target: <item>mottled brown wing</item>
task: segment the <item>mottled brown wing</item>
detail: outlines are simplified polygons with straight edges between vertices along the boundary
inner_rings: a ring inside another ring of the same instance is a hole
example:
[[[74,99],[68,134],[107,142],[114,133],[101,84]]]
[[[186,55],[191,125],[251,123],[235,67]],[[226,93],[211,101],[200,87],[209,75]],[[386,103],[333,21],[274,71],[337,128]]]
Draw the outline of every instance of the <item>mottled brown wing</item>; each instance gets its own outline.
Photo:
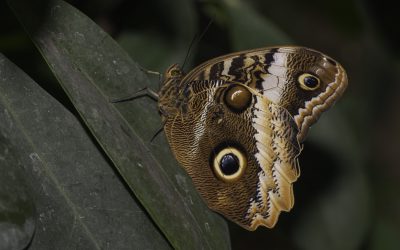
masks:
[[[321,53],[308,49],[296,47],[266,48],[237,53],[217,58],[200,65],[183,77],[178,66],[174,65],[168,71],[160,96],[159,106],[164,119],[166,135],[176,158],[192,178],[196,187],[211,209],[217,211],[247,229],[254,230],[260,225],[272,228],[274,226],[281,211],[289,211],[294,203],[292,183],[299,177],[298,156],[301,150],[299,142],[303,140],[310,124],[316,121],[321,111],[327,109],[342,92],[347,83],[346,76],[340,65]]]
[[[239,82],[259,91],[270,101],[288,110],[291,115],[294,119],[299,129],[298,139],[301,143],[305,138],[308,130],[311,125],[317,121],[321,113],[329,108],[340,98],[347,86],[347,76],[345,71],[341,65],[326,55],[314,50],[302,47],[278,47],[274,48],[262,48],[230,54],[213,59],[202,64],[187,74],[181,82],[181,84],[185,84],[198,80],[213,80],[220,79],[233,82]],[[314,76],[319,80],[319,84],[318,88],[312,89],[306,89],[299,83],[299,79],[306,74]]]
[[[223,103],[222,97],[231,83],[214,81],[214,83],[199,82],[191,85],[189,97],[186,104],[187,113],[180,112],[166,119],[165,131],[171,147],[177,159],[191,177],[196,187],[211,209],[219,212],[228,218],[249,230],[255,230],[260,224],[270,228],[274,226],[281,211],[289,211],[294,204],[292,185],[299,175],[297,157],[301,150],[296,137],[298,131],[296,125],[288,112],[257,93],[252,94],[251,102],[248,108],[242,112],[233,112]],[[247,164],[239,178],[233,181],[227,181],[223,178],[219,178],[213,162],[218,153],[227,148],[237,150],[246,160]]]

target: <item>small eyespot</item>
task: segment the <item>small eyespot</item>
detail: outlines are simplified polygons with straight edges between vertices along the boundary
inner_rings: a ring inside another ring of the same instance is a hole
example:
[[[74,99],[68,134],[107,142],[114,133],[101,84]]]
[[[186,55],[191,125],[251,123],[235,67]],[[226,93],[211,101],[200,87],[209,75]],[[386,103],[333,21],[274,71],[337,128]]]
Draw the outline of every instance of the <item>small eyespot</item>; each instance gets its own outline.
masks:
[[[318,89],[320,86],[320,79],[315,76],[308,73],[303,73],[305,74],[300,75],[298,79],[301,88],[308,91],[312,91]]]
[[[181,69],[179,65],[177,64],[175,64],[171,66],[166,70],[165,75],[165,77],[168,78],[181,77],[183,74]]]
[[[232,111],[237,113],[241,113],[242,112],[250,106],[252,98],[252,95],[249,90],[245,87],[240,85],[234,84],[233,83],[226,91],[224,97],[224,101],[228,108]]]
[[[228,183],[237,181],[244,173],[246,168],[247,162],[245,155],[237,149],[232,147],[227,147],[220,151],[214,158],[213,162],[213,166],[214,172],[219,179],[223,181]]]
[[[170,72],[171,76],[174,76],[172,77],[180,75],[180,70],[176,69],[172,69]]]

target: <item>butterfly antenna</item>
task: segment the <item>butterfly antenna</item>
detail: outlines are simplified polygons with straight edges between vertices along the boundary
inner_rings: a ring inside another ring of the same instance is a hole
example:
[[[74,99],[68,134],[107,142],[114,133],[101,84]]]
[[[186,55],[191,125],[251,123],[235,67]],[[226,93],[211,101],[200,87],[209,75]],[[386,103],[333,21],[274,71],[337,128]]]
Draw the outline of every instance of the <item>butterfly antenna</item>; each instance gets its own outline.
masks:
[[[186,63],[188,58],[190,55],[191,49],[195,41],[197,40],[198,34],[196,34],[192,39],[190,43],[189,47],[185,56],[185,58],[182,64],[182,69],[183,69]]]
[[[187,61],[190,56],[191,50],[192,52],[193,45],[197,42],[201,41],[201,40],[204,36],[213,22],[213,18],[212,20],[211,18],[207,25],[204,29],[202,33],[199,36],[198,33],[193,37],[189,46],[189,48],[186,54],[184,61],[182,65],[182,69],[184,69],[184,67]]]

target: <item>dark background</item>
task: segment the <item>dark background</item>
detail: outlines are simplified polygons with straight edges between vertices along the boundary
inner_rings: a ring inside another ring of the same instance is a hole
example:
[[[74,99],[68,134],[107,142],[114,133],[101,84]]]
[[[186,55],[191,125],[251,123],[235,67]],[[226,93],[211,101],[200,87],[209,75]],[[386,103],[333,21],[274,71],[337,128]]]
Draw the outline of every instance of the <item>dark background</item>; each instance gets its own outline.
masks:
[[[245,1],[154,0],[150,1],[107,0],[87,1],[68,1],[92,19],[118,41],[132,58],[145,68],[161,72],[174,63],[182,63],[194,36],[202,33],[209,22],[213,21],[202,38],[194,43],[186,66],[187,70],[207,59],[230,52],[259,47],[289,44],[306,46],[322,51],[340,62],[348,72],[349,86],[343,97],[332,110],[323,115],[319,122],[311,129],[300,160],[302,174],[295,186],[296,203],[291,213],[283,213],[274,230],[259,229],[255,232],[248,232],[235,225],[230,225],[233,249],[400,249],[400,168],[398,161],[400,154],[400,128],[399,41],[398,14],[391,1],[352,1],[339,0],[319,1],[315,0]],[[69,108],[73,110],[42,58],[33,45],[6,4],[0,2],[0,51],[26,72],[45,89]]]

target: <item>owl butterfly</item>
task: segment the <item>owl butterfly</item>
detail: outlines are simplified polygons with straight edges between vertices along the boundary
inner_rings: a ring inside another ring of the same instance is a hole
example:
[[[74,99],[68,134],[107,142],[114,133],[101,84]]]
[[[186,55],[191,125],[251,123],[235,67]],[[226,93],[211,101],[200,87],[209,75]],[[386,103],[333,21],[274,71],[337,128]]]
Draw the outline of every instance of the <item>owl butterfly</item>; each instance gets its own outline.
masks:
[[[185,75],[178,65],[173,65],[166,71],[162,86],[159,92],[159,109],[164,122],[164,129],[171,148],[176,158],[191,177],[195,186],[210,208],[248,230],[254,230],[259,226],[274,227],[281,211],[289,211],[294,205],[293,184],[300,175],[298,157],[302,149],[300,144],[305,138],[310,125],[317,121],[321,113],[331,107],[344,91],[347,85],[347,79],[345,71],[336,61],[321,53],[311,49],[300,47],[277,47],[275,48],[262,48],[225,55],[205,62]]]

